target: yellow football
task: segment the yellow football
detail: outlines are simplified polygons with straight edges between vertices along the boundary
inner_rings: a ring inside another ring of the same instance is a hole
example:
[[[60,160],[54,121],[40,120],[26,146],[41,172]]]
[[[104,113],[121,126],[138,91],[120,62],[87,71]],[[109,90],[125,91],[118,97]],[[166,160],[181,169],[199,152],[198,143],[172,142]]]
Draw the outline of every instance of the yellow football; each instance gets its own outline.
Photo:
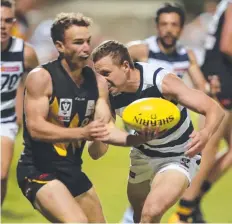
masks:
[[[135,130],[139,131],[143,128],[148,126],[155,130],[158,126],[160,131],[168,130],[175,126],[179,121],[180,119],[180,111],[178,107],[176,105],[169,101],[161,98],[144,98],[135,101],[127,106],[124,110],[122,114],[122,118],[125,124],[129,126],[131,128]]]

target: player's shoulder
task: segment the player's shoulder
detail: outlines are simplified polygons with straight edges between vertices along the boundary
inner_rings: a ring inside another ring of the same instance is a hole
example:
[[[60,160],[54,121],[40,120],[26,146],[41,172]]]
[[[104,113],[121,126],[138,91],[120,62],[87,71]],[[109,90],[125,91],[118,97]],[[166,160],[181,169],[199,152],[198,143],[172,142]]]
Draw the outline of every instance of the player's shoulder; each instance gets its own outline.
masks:
[[[157,41],[157,36],[153,35],[151,36],[150,36],[144,39],[143,42],[149,44],[147,43],[151,43],[152,41],[152,43]]]
[[[14,53],[19,52],[23,52],[24,44],[24,40],[20,38],[13,36],[11,36],[11,45],[8,51],[11,52],[16,52]]]
[[[183,46],[179,41],[176,45],[176,52],[180,55],[184,55],[188,54],[188,50],[190,50],[188,48]]]
[[[37,55],[33,47],[28,43],[24,42],[24,65],[26,70],[30,70],[34,68],[39,64],[38,60]]]
[[[145,84],[149,84],[152,85],[158,80],[157,77],[162,76],[162,77],[171,73],[170,71],[165,69],[158,64],[151,64],[143,62],[137,62],[136,64],[138,68],[139,65],[141,69],[142,66],[143,80],[143,81]]]
[[[24,42],[24,57],[29,59],[29,58],[37,56],[36,55],[36,54],[35,50],[32,45],[27,42]]]
[[[142,67],[144,76],[145,76],[149,75],[150,77],[150,74],[159,73],[159,71],[163,70],[163,67],[160,66],[159,63],[155,63],[151,64],[146,62],[136,62],[135,65]]]
[[[26,81],[26,87],[31,86],[47,85],[48,84],[52,82],[51,76],[47,70],[42,67],[37,67],[32,70],[32,72],[31,70],[27,76]]]

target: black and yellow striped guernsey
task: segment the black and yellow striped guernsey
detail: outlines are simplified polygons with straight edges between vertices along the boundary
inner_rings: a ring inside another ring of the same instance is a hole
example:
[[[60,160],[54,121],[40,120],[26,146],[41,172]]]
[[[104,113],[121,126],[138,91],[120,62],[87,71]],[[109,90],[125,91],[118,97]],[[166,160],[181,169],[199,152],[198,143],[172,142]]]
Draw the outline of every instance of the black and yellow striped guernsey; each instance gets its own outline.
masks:
[[[49,112],[47,119],[50,122],[58,126],[70,128],[79,127],[87,125],[93,118],[96,102],[98,98],[98,89],[95,75],[91,68],[87,66],[83,69],[84,82],[79,89],[62,66],[60,59],[41,66],[50,73],[53,85],[53,93],[50,101]],[[71,143],[68,142],[64,143],[49,143],[35,140],[30,136],[25,123],[25,114],[24,117],[24,142],[25,148],[20,160],[19,163],[31,163],[41,171],[48,172],[53,172],[59,170],[61,166],[66,167],[75,165],[76,166],[81,166],[82,162],[81,156],[86,141],[78,141]]]

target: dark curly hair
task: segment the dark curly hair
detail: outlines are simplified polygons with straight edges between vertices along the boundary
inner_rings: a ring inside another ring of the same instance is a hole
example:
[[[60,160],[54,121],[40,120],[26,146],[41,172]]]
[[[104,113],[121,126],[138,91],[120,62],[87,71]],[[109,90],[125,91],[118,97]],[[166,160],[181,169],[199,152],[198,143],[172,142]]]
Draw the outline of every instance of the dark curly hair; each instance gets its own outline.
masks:
[[[10,8],[14,8],[15,6],[15,1],[13,0],[1,0],[1,6],[7,7]]]
[[[180,18],[181,26],[182,27],[184,26],[185,20],[185,13],[183,9],[180,5],[176,4],[166,3],[158,9],[156,13],[155,20],[157,24],[159,22],[159,18],[162,13],[173,13],[173,12],[178,14]]]

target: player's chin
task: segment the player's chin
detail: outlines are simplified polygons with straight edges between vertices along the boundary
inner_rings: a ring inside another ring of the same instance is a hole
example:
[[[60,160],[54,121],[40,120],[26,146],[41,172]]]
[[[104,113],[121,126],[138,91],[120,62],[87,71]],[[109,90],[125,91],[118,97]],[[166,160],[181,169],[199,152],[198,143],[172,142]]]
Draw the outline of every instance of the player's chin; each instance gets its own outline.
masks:
[[[10,38],[10,36],[5,34],[1,34],[1,43],[7,42]]]
[[[80,59],[79,57],[78,61],[79,67],[82,67],[87,65],[88,63],[88,58],[86,59]]]

